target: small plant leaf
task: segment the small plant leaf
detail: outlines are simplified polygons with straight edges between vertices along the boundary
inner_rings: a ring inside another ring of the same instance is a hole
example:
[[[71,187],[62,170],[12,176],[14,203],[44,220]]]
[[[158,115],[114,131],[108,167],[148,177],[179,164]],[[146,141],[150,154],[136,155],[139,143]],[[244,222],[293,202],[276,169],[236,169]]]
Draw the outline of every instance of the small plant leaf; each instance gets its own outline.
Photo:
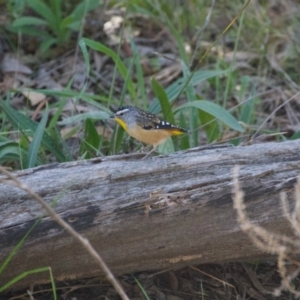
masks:
[[[185,134],[185,135],[181,137],[180,142],[180,149],[182,150],[189,149],[190,147],[189,137],[188,134]],[[187,129],[187,124],[185,120],[184,116],[182,112],[180,112],[180,124],[179,122],[180,127]]]
[[[87,48],[85,42],[82,40],[80,40],[79,43],[79,45],[81,49],[83,55],[86,68],[87,72],[87,76],[89,76],[90,72],[90,67],[89,56]]]
[[[118,153],[121,149],[121,148],[123,141],[123,137],[125,132],[123,128],[120,126],[116,126],[116,130],[115,128],[113,139],[111,141],[110,145],[111,153],[113,154]]]
[[[98,151],[100,143],[100,137],[94,124],[91,119],[86,119],[85,123],[84,136],[84,140],[81,147],[80,152],[81,153],[85,152],[88,154],[84,157],[87,159],[92,157],[93,153]]]
[[[198,112],[199,114],[199,118],[203,126],[206,133],[207,138],[209,142],[210,143],[218,139],[220,135],[219,129],[219,125],[215,117],[203,110],[199,110]]]
[[[73,157],[70,148],[63,138],[59,129],[58,126],[55,126],[50,129],[51,128],[47,128],[47,132],[49,133],[51,137],[56,143],[56,147],[59,147],[64,155],[66,159],[66,161],[72,161],[73,159]],[[77,129],[74,134],[78,131]],[[70,136],[72,136],[71,134]]]
[[[295,133],[290,137],[290,140],[295,140],[300,138],[300,131],[299,131]]]
[[[43,272],[47,272],[47,271],[51,272],[51,268],[49,267],[44,267],[35,269],[32,270],[26,271],[18,275],[12,279],[7,283],[4,285],[0,287],[0,293],[24,278],[29,275]],[[53,299],[57,299],[56,295],[56,291],[54,288],[53,290]],[[50,278],[52,277],[53,278],[52,274],[51,273]],[[52,287],[54,282],[55,281],[52,281]],[[55,296],[54,294],[55,292]]]
[[[81,41],[91,48],[95,50],[103,53],[107,55],[112,58],[116,65],[116,66],[124,80],[126,80],[128,76],[128,90],[130,93],[132,98],[136,100],[136,94],[135,87],[132,80],[131,79],[127,74],[128,73],[127,69],[125,65],[120,58],[114,51],[100,43],[86,38],[83,38]]]
[[[231,128],[240,132],[244,132],[244,129],[232,115],[223,108],[220,106],[212,102],[205,100],[200,100],[196,101],[193,101],[185,104],[177,108],[176,111],[179,111],[186,108],[193,108],[191,107],[197,108],[206,112],[212,115],[219,120]]]
[[[82,1],[76,6],[71,15],[73,15],[75,20],[76,20],[80,21],[84,16],[84,14],[92,10],[93,10],[99,6],[99,0],[86,0]]]
[[[203,81],[213,77],[220,76],[228,72],[228,70],[217,70],[213,71],[209,70],[201,70],[194,73],[189,83],[189,85],[195,86],[196,85]],[[185,84],[186,80],[185,78],[181,77],[165,89],[165,91],[170,102],[172,103],[178,96]],[[153,103],[149,106],[149,111],[153,113],[157,113],[159,112],[161,108],[158,99],[154,99]]]
[[[108,98],[107,98],[103,96],[95,95],[84,93],[80,93],[80,99],[84,101],[108,113],[111,113],[109,109],[103,105],[97,102],[98,101],[108,102]],[[61,97],[78,97],[78,92],[72,91],[67,89],[65,90],[60,91],[50,90],[34,90],[37,92],[43,93],[43,94],[52,96]]]
[[[26,116],[20,113],[11,107],[7,103],[2,100],[0,100],[0,106],[3,110],[8,118],[15,128],[19,129],[20,127],[24,132],[26,129],[26,134],[32,136],[35,131],[36,131],[38,124],[38,123],[32,120]],[[45,131],[43,135],[42,142],[43,145],[56,157],[59,162],[64,162],[67,160],[61,150],[47,132]]]
[[[14,142],[10,142],[10,143],[0,146],[0,163],[4,163],[10,161],[20,161],[24,159],[27,155],[27,151],[22,148],[18,143]]]
[[[239,120],[244,123],[249,124],[251,124],[252,119],[255,117],[255,103],[257,99],[255,96],[248,101],[242,105],[242,107]]]
[[[105,120],[109,118],[110,114],[106,113],[108,112],[100,111],[91,111],[93,112],[89,112],[80,114],[70,117],[65,118],[61,121],[57,122],[58,125],[68,125],[79,122],[85,120],[89,118],[92,119],[101,120]]]
[[[145,82],[142,65],[141,62],[141,58],[137,49],[137,47],[135,43],[134,44],[134,39],[131,39],[130,41],[130,45],[134,55],[136,58],[134,61],[135,63],[135,67],[139,96],[142,100],[141,103],[143,103],[142,106],[142,108],[146,110],[148,106],[147,99],[146,91],[145,86]]]
[[[41,143],[45,130],[47,121],[48,119],[48,109],[43,112],[43,114],[42,118],[37,127],[35,132],[34,133],[33,138],[28,150],[27,161],[25,167],[26,168],[32,168],[35,166],[38,153]]]
[[[32,26],[36,26],[47,25],[47,22],[45,20],[35,17],[20,17],[13,22],[11,26],[14,27]]]
[[[175,121],[171,106],[166,93],[162,86],[156,81],[154,77],[152,77],[151,81],[152,89],[157,98],[159,102],[160,103],[164,118],[169,122],[172,124],[175,124]]]
[[[72,15],[68,15],[70,16],[65,17],[62,21],[60,25],[60,29],[63,30],[68,29],[66,28],[70,28],[70,25],[74,23],[75,21],[73,16]],[[79,29],[79,25],[78,28],[74,29],[77,30]],[[79,24],[80,26],[80,23]]]
[[[45,4],[44,1],[36,0],[27,0],[27,2],[28,6],[32,9],[44,19],[49,25],[51,27],[55,24],[56,20],[56,18],[53,12],[50,7]]]
[[[42,53],[46,52],[51,46],[57,43],[57,39],[52,37],[48,37],[50,38],[44,38],[39,47],[39,49],[41,52]]]
[[[173,140],[170,138],[169,137],[166,141],[158,146],[158,152],[161,154],[165,154],[174,153],[175,151]]]

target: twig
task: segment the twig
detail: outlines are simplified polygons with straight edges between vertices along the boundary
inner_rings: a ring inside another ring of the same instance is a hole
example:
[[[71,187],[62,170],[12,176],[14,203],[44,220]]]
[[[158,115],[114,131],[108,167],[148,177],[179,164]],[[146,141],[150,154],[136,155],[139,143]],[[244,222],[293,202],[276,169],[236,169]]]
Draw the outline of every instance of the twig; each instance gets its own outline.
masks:
[[[211,3],[211,5],[209,9],[203,25],[197,33],[196,32],[197,37],[197,41],[196,45],[191,61],[191,66],[195,58],[197,53],[200,46],[204,30],[205,30],[208,25],[210,21],[212,11],[215,5],[215,0],[212,0]]]
[[[286,194],[282,192],[281,197],[283,213],[286,218],[289,222],[295,233],[298,238],[291,239],[283,235],[272,233],[260,226],[252,223],[251,222],[246,213],[246,207],[244,201],[244,194],[240,187],[238,179],[239,168],[237,165],[233,170],[233,197],[234,207],[237,213],[237,220],[241,228],[249,237],[255,245],[263,251],[269,253],[278,255],[277,263],[278,267],[278,271],[281,277],[281,285],[273,291],[274,296],[279,296],[283,290],[287,290],[295,295],[296,297],[300,297],[300,292],[293,287],[291,281],[300,274],[299,262],[295,261],[288,256],[288,253],[293,253],[295,248],[297,253],[299,253],[299,245],[300,225],[297,217],[300,209],[300,178],[295,186],[295,197],[296,203],[292,214],[290,210]],[[299,267],[296,271],[289,275],[288,274],[285,262],[289,260]]]
[[[271,114],[269,114],[267,118],[264,121],[259,127],[252,137],[251,141],[252,139],[253,141],[255,137],[267,122],[276,112],[289,102],[294,99],[298,96],[300,95],[300,92],[297,93],[287,100],[285,101],[280,105],[273,110]]]

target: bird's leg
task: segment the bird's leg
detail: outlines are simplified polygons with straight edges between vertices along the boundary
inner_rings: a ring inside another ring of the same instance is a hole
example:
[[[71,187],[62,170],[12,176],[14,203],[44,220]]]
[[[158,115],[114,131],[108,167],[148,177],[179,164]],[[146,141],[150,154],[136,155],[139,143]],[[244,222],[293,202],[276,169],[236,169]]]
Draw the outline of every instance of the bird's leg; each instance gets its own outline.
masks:
[[[150,145],[146,145],[148,146],[143,146],[139,151],[139,152],[144,153],[146,152],[147,154],[151,149],[152,151],[152,146]]]
[[[153,146],[153,149],[146,154],[142,159],[145,159],[157,149],[157,146]]]

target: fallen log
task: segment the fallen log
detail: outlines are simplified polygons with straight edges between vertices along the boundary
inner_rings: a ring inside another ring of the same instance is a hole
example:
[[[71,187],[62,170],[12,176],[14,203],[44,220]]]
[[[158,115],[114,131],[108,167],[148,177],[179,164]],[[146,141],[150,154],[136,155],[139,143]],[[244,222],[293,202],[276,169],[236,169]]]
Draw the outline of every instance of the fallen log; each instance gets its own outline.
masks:
[[[166,156],[155,157],[141,160],[139,155],[114,156],[84,161],[48,165],[13,173],[49,203],[56,201],[54,208],[56,212],[89,240],[115,274],[167,268],[177,268],[185,265],[254,259],[269,256],[259,250],[241,230],[236,220],[236,214],[232,204],[232,170],[235,165],[240,165],[239,181],[246,195],[245,200],[249,216],[253,221],[272,231],[291,236],[293,234],[280,206],[279,193],[283,191],[287,192],[289,202],[293,201],[293,188],[297,178],[300,174],[300,140],[281,143],[270,143],[239,147],[218,147],[196,148]],[[60,280],[75,279],[96,276],[102,273],[91,256],[49,217],[43,216],[38,224],[30,234],[19,251],[0,276],[0,286],[25,271],[48,266],[52,268],[55,279]],[[0,265],[37,220],[44,214],[41,206],[28,195],[19,189],[2,182],[0,186]],[[31,283],[49,282],[49,273],[41,273],[26,277],[15,286],[23,287]],[[6,176],[0,176],[0,181]]]

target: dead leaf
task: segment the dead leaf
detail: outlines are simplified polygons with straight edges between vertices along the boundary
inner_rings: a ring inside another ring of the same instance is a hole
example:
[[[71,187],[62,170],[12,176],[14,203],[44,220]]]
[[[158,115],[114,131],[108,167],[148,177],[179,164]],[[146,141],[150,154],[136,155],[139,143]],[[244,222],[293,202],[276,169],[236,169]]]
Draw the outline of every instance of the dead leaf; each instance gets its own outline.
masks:
[[[5,54],[2,61],[0,65],[0,70],[1,68],[2,73],[15,73],[32,74],[32,70],[28,67],[23,64],[19,61],[19,58],[15,57],[13,54],[9,53],[7,54]]]
[[[26,91],[22,91],[22,93],[30,102],[32,106],[34,106],[38,104],[46,98],[46,96],[44,94],[37,92],[29,90],[24,90]]]
[[[245,51],[239,51],[235,53],[236,52],[233,51],[225,53],[224,57],[224,61],[229,62],[230,62],[233,60],[235,60],[237,62],[247,62],[251,61],[255,59],[259,59],[257,58],[261,57],[257,54]]]
[[[174,273],[174,272],[171,271],[167,273],[169,283],[170,287],[171,290],[173,291],[177,291],[178,289],[178,280]]]

